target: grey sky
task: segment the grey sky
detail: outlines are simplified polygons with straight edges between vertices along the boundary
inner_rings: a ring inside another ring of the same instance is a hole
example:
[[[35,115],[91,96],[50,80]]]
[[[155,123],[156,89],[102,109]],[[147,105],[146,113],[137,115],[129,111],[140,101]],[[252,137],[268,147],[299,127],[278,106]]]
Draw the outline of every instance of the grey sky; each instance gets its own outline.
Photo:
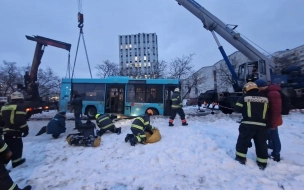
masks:
[[[175,0],[93,0],[87,1],[83,0],[82,7],[84,15],[84,33],[93,75],[96,76],[95,65],[107,59],[118,63],[119,57],[118,35],[124,35],[142,33],[151,33],[155,32],[158,36],[159,58],[168,62],[176,57],[195,53],[193,63],[196,69],[213,64],[222,58],[215,42],[210,32],[204,29],[200,21],[183,7],[178,5]],[[0,60],[13,61],[17,62],[19,66],[26,65],[32,62],[35,47],[35,43],[26,39],[24,35],[39,35],[72,44],[71,57],[71,63],[73,65],[79,32],[77,20],[78,7],[76,0],[1,0],[0,5],[1,30],[0,41]],[[195,0],[201,5],[224,22],[228,24],[237,24],[238,28],[236,30],[269,52],[273,52],[289,48],[293,48],[304,44],[304,21],[303,0],[257,0],[253,1],[245,0]],[[42,59],[41,68],[49,66],[61,77],[66,77],[68,51],[49,46],[47,47]],[[89,71],[82,42],[81,42],[75,70],[75,77],[89,77]],[[237,50],[220,37],[220,41],[228,55]]]

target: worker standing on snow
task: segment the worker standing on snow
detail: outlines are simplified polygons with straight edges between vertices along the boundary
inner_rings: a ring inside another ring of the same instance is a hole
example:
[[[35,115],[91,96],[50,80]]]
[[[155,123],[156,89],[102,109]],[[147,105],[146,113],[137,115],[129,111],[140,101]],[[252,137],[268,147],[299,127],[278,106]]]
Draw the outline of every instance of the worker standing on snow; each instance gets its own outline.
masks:
[[[260,94],[258,88],[256,84],[252,82],[249,82],[245,84],[243,89],[244,95],[240,97],[236,104],[235,109],[236,112],[242,113],[243,118],[239,127],[239,135],[237,140],[236,149],[236,160],[242,164],[246,164],[246,157],[247,151],[252,139],[254,139],[255,147],[256,147],[257,163],[260,169],[264,170],[267,165],[268,154],[267,149],[267,145],[268,129],[266,125],[267,121],[268,103],[268,98]]]
[[[24,105],[23,100],[24,102],[24,97],[22,93],[18,92],[15,92],[11,94],[11,102],[5,105],[1,108],[0,120],[4,126],[3,132],[4,134],[4,139],[7,144],[12,152],[12,157],[11,155],[12,163],[12,167],[14,168],[24,163],[27,160],[24,158],[22,158],[23,147],[23,143],[22,138],[27,136],[29,132],[29,128],[27,124],[26,113],[26,108]],[[8,160],[7,164],[10,161]]]
[[[53,138],[57,139],[61,133],[65,133],[66,129],[66,122],[65,124],[66,118],[66,112],[64,111],[62,111],[58,113],[48,122],[47,126],[42,127],[38,133],[35,135],[38,136],[44,133],[51,134]]]
[[[81,96],[77,94],[75,94],[73,100],[71,101],[71,105],[72,105],[74,110],[75,124],[75,130],[77,127],[77,125],[82,124],[81,120],[80,116],[81,118],[82,112],[83,104]]]
[[[127,134],[127,136],[125,138],[125,142],[131,141],[130,142],[131,146],[135,146],[137,143],[141,143],[144,144],[146,140],[146,136],[145,131],[150,133],[151,135],[153,134],[152,130],[158,128],[154,128],[156,127],[150,125],[150,116],[154,115],[153,114],[153,111],[150,109],[149,108],[143,116],[141,116],[137,117],[133,122],[131,126],[131,130],[133,134]]]
[[[175,88],[174,92],[171,98],[172,102],[171,109],[171,115],[169,121],[169,126],[174,126],[173,122],[177,113],[180,116],[182,123],[183,126],[187,126],[188,124],[185,118],[185,114],[183,109],[182,108],[182,103],[180,95],[180,90],[179,88]]]
[[[1,133],[0,134],[0,189],[11,190],[20,190],[20,189],[16,183],[14,183],[9,175],[8,171],[6,170],[5,165],[10,159],[11,155],[12,157],[12,153],[10,150],[8,146],[2,138]],[[22,189],[25,190],[31,190],[31,186],[29,185]]]
[[[117,128],[115,126],[112,120],[118,117],[112,114],[106,114],[102,115],[100,114],[96,114],[95,119],[96,117],[96,122],[98,126],[100,129],[97,133],[98,136],[101,136],[108,130],[119,135],[121,132],[121,127]]]

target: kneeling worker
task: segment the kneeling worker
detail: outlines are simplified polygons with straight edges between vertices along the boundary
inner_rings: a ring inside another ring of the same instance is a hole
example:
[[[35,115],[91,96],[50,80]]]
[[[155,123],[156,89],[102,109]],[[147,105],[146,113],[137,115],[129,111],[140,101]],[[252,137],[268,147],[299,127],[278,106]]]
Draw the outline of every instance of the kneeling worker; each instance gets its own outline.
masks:
[[[57,139],[61,133],[65,133],[66,129],[66,122],[65,124],[66,118],[66,112],[64,111],[60,111],[62,112],[57,113],[49,122],[47,126],[42,127],[38,133],[35,135],[38,136],[44,133],[51,134],[53,138]]]
[[[121,128],[116,128],[112,120],[116,118],[117,118],[117,116],[110,114],[106,114],[102,115],[100,114],[96,114],[95,119],[96,117],[96,122],[98,126],[100,129],[97,133],[98,136],[101,136],[108,130],[119,135],[121,132]]]
[[[153,115],[153,111],[150,109],[149,108],[143,116],[141,116],[137,117],[133,122],[131,126],[131,130],[133,134],[127,134],[125,141],[126,142],[130,141],[131,146],[135,146],[137,143],[141,143],[144,144],[146,140],[146,136],[145,131],[150,133],[151,135],[153,134],[152,130],[158,128],[154,128],[156,127],[150,125],[150,116]]]

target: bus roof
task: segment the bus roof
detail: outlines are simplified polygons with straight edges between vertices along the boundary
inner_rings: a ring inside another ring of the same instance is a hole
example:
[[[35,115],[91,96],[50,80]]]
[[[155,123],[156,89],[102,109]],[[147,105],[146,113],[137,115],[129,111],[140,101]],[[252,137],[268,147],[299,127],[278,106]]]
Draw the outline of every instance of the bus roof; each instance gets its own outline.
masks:
[[[71,78],[62,78],[62,83],[104,83],[108,83],[125,84],[127,83],[140,84],[179,84],[179,80],[177,79],[134,79],[129,77],[119,76],[114,76],[116,77],[110,76],[112,77],[102,78]]]

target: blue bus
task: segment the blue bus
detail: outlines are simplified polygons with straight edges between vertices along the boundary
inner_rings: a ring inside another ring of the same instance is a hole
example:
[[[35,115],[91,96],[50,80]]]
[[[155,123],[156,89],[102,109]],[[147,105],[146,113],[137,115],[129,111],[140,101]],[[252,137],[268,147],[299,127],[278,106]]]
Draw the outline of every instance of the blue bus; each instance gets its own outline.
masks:
[[[120,116],[129,116],[134,117],[143,114],[148,109],[152,109],[155,115],[170,115],[170,99],[175,87],[180,87],[180,81],[177,79],[135,79],[128,77],[118,76],[120,77],[111,77],[94,79],[74,78],[63,78],[62,80],[60,98],[60,109],[68,111],[70,109],[69,104],[73,96],[77,94],[80,95],[83,101],[83,108],[82,113],[86,115],[90,118],[92,118],[98,113],[102,114],[109,113],[114,113]]]

